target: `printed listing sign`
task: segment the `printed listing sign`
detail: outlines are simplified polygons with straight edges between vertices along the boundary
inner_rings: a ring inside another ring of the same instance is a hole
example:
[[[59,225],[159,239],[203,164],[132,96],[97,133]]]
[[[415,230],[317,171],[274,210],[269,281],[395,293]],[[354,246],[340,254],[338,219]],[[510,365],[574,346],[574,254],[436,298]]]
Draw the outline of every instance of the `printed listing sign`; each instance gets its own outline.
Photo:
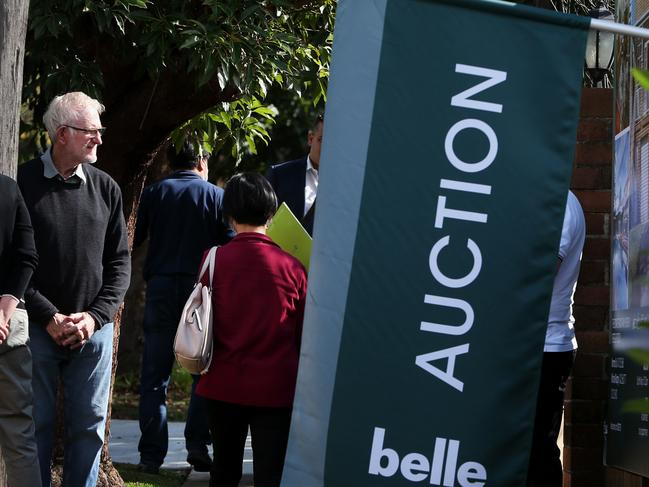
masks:
[[[587,20],[503,2],[464,0],[434,1],[412,0],[339,1],[333,62],[325,124],[322,166],[298,384],[282,487],[407,486],[411,485],[520,487],[525,484],[543,345],[575,145]]]
[[[605,433],[605,463],[649,478],[649,464],[646,459],[649,452],[649,182],[649,153],[643,130],[649,118],[646,114],[638,120],[635,134],[627,127],[615,137],[615,160],[613,178],[613,215],[611,229],[611,340],[610,384]]]

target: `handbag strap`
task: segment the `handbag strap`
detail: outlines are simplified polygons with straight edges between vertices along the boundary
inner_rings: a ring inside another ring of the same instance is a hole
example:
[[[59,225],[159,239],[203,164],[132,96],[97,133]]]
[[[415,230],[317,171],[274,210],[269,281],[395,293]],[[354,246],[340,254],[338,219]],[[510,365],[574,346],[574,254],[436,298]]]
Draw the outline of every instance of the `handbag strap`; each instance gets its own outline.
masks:
[[[209,288],[212,289],[213,282],[213,278],[215,263],[215,259],[218,246],[213,246],[210,250],[204,262],[198,277],[198,282],[202,281],[203,276],[207,269],[209,269]]]

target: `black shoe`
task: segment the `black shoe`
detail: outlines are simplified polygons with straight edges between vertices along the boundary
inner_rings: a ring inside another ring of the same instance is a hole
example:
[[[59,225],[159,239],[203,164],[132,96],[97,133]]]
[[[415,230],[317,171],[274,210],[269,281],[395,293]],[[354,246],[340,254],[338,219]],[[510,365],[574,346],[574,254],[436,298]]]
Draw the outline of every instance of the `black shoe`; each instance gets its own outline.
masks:
[[[159,474],[159,466],[155,465],[156,464],[146,463],[140,462],[137,466],[137,470],[144,473],[151,474],[155,474],[155,475]]]
[[[195,471],[200,472],[209,472],[212,464],[212,460],[209,455],[206,451],[197,451],[193,450],[188,452],[187,461],[192,466]]]

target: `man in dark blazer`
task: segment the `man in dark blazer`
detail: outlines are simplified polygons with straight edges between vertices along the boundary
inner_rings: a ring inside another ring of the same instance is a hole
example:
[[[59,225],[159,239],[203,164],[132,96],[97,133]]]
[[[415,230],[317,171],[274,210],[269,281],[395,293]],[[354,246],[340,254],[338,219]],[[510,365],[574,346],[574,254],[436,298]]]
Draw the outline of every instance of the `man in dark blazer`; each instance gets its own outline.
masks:
[[[5,460],[9,486],[37,486],[41,484],[40,472],[32,411],[33,407],[32,376],[32,356],[27,346],[28,332],[28,322],[22,299],[37,262],[33,231],[29,214],[16,182],[5,176],[0,175],[0,257],[0,391],[0,418],[0,442]]]
[[[313,225],[318,182],[318,176],[323,129],[323,116],[318,116],[308,133],[308,144],[310,148],[309,153],[306,157],[276,165],[271,166],[266,175],[277,196],[279,206],[284,201],[293,213],[300,221],[309,234],[313,235]]]

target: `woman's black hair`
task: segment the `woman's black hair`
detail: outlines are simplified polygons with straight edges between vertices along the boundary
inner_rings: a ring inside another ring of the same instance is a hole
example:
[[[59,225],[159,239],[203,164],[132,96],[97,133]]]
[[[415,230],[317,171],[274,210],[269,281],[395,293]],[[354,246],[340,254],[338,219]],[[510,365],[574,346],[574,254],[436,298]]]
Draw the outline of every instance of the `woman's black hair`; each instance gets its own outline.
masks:
[[[262,226],[273,216],[277,208],[277,198],[272,187],[265,177],[260,174],[251,172],[235,174],[226,184],[223,199],[223,211],[226,218],[231,219],[240,224]]]

